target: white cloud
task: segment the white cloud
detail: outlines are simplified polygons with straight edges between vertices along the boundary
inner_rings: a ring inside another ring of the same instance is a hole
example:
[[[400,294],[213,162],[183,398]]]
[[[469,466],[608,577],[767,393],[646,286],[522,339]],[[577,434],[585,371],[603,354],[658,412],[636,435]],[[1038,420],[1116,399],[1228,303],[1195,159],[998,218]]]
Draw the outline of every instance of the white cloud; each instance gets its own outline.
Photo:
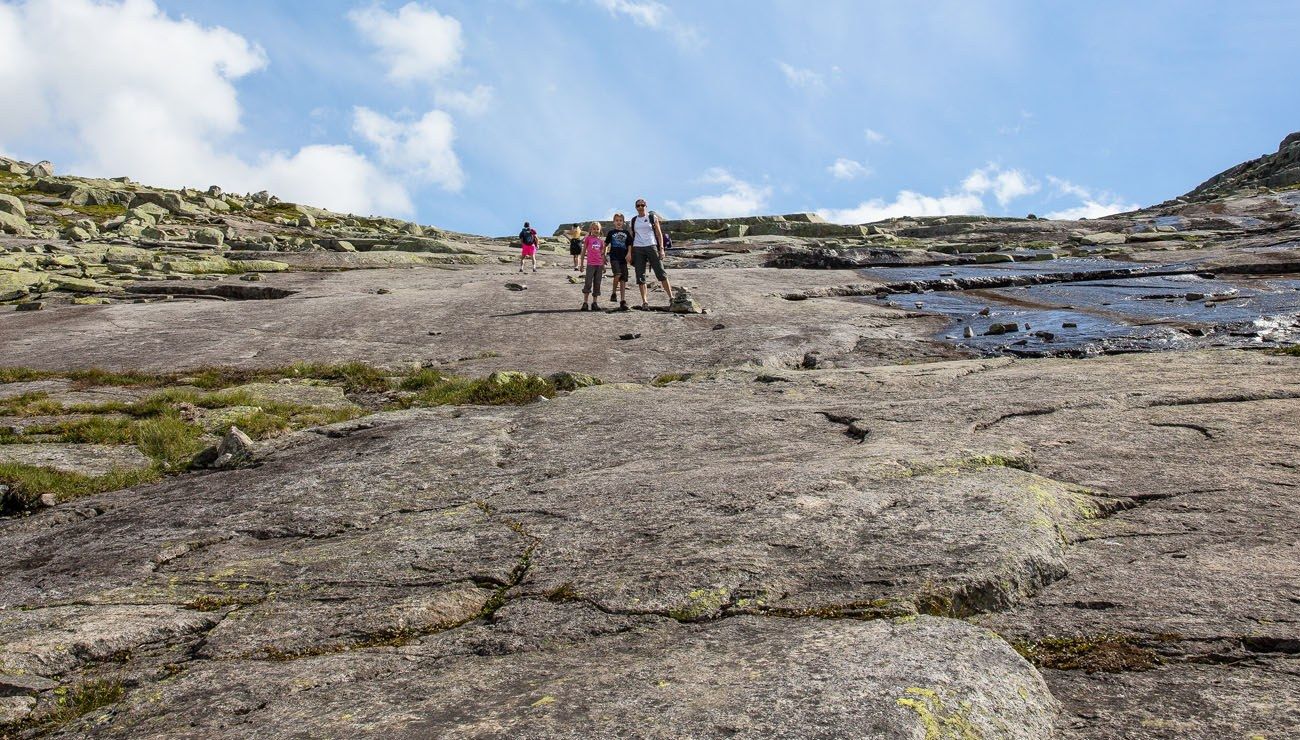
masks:
[[[995,165],[989,165],[984,168],[973,172],[963,181],[962,188],[966,192],[981,194],[992,191],[1000,206],[1004,207],[1011,201],[1037,192],[1041,187],[1039,183],[1019,170],[1002,170]]]
[[[873,199],[847,209],[821,209],[816,212],[830,222],[849,224],[866,223],[890,218],[980,214],[986,212],[983,196],[990,192],[1002,207],[1010,201],[1038,191],[1040,187],[1036,181],[1019,170],[1002,170],[994,164],[984,168],[973,171],[962,181],[958,192],[935,197],[908,190],[900,191],[891,203],[882,199]]]
[[[760,187],[735,177],[728,171],[722,168],[713,168],[705,172],[701,180],[704,184],[723,185],[726,190],[719,194],[696,197],[683,204],[673,201],[667,201],[665,206],[684,218],[716,218],[754,215],[762,213],[766,207],[772,191],[770,187]]]
[[[494,100],[495,93],[493,87],[481,84],[476,86],[469,92],[454,90],[439,91],[436,96],[437,105],[454,110],[469,116],[477,116],[486,113],[490,108]]]
[[[983,201],[977,194],[961,193],[936,197],[923,195],[912,191],[905,190],[899,192],[893,202],[876,199],[864,202],[855,207],[846,209],[821,209],[816,212],[827,220],[834,223],[853,224],[867,223],[891,218],[975,214],[983,212]]]
[[[1053,187],[1054,193],[1058,196],[1063,196],[1068,195],[1084,199],[1092,197],[1090,190],[1066,180],[1048,174],[1047,180]]]
[[[795,67],[783,61],[778,60],[777,63],[787,81],[792,87],[817,92],[825,90],[825,81],[821,74],[809,69]]]
[[[1071,196],[1079,199],[1083,202],[1077,206],[1053,211],[1046,214],[1045,218],[1057,220],[1075,220],[1083,218],[1093,218],[1140,209],[1140,204],[1131,203],[1111,193],[1095,193],[1090,189],[1060,178],[1050,175],[1046,178],[1052,186],[1057,197]]]
[[[866,177],[872,174],[871,168],[864,163],[845,158],[838,158],[834,163],[827,167],[827,171],[835,178],[841,180],[851,180]]]
[[[286,199],[352,212],[407,214],[413,209],[407,191],[348,145],[310,146],[295,152],[267,152],[244,160],[223,148],[240,130],[241,109],[234,82],[267,64],[263,51],[229,30],[171,18],[150,0],[127,0],[121,3],[86,0],[30,1],[17,4],[0,4],[0,87],[9,101],[23,101],[0,116],[0,138],[8,149],[22,151],[70,148],[79,158],[62,169],[92,175],[128,175],[146,183],[169,186],[218,184],[231,191],[269,189]]]
[[[434,9],[412,2],[403,6],[394,14],[377,5],[355,9],[347,15],[364,38],[377,49],[377,56],[388,67],[387,75],[397,82],[430,81],[439,79],[459,66],[463,49],[460,22],[453,17],[440,14]]]
[[[263,157],[256,176],[263,187],[290,200],[346,212],[370,213],[381,212],[405,215],[413,213],[414,208],[406,189],[348,145],[315,145],[304,147],[292,156],[278,153]]]
[[[615,16],[624,15],[637,25],[650,29],[669,32],[678,43],[687,46],[699,45],[703,41],[696,29],[678,22],[670,8],[664,4],[655,0],[593,0],[594,4]]]
[[[1097,218],[1108,215],[1136,210],[1140,208],[1139,204],[1125,203],[1120,201],[1100,202],[1093,200],[1087,200],[1082,204],[1076,207],[1046,213],[1045,218],[1056,220],[1075,220],[1083,218]]]
[[[883,134],[871,128],[867,128],[864,132],[865,137],[869,143],[880,144],[887,143],[887,137]]]
[[[666,6],[653,0],[594,0],[598,5],[614,15],[622,14],[627,16],[639,25],[650,28],[659,28],[663,26],[669,15],[669,11]]]
[[[455,130],[451,117],[443,111],[432,110],[418,120],[407,123],[400,122],[364,107],[354,108],[354,132],[375,146],[381,160],[387,167],[407,174],[421,181],[435,183],[448,190],[457,191],[464,185],[464,175],[454,148]]]

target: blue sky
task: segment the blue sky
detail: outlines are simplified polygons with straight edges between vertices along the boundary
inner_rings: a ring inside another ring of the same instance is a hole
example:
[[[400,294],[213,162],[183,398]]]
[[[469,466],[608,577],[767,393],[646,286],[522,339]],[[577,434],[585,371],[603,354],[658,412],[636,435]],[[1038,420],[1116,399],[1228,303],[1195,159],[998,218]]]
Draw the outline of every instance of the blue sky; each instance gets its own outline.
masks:
[[[52,159],[65,172],[131,176],[155,184],[271,190],[285,197],[357,212],[378,212],[474,233],[509,234],[526,218],[543,227],[624,210],[640,195],[669,217],[815,211],[839,221],[946,213],[1097,215],[1172,198],[1226,167],[1274,149],[1285,134],[1300,128],[1299,2],[935,2],[923,4],[861,1],[446,0],[406,3],[197,0],[31,0],[0,3],[0,87],[34,102],[13,120],[0,120],[0,151],[26,159]]]

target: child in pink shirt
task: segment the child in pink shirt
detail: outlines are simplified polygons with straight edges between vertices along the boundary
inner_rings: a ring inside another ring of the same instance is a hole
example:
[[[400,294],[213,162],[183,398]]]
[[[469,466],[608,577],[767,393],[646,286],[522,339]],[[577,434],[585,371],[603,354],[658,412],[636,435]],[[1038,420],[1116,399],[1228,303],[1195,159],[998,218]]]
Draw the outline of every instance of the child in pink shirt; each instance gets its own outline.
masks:
[[[599,222],[591,222],[588,229],[582,245],[586,266],[583,294],[584,298],[580,311],[599,310],[597,301],[601,292],[601,284],[605,268],[605,243],[600,234],[601,227]],[[590,296],[590,308],[587,302]]]

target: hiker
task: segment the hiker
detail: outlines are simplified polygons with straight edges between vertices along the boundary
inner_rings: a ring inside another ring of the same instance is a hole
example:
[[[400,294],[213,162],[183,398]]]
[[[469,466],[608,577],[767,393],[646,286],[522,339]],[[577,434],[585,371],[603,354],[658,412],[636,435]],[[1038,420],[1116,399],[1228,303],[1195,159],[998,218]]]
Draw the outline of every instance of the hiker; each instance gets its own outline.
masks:
[[[647,263],[652,268],[665,293],[671,301],[672,294],[671,287],[662,264],[662,259],[665,255],[665,236],[656,213],[648,213],[645,199],[638,199],[635,204],[637,215],[632,218],[629,229],[633,237],[632,244],[632,257],[641,298],[640,310],[648,310],[648,289],[646,283],[646,273]]]
[[[605,234],[606,251],[612,271],[612,281],[610,295],[611,303],[617,295],[619,299],[619,310],[627,312],[626,291],[628,276],[628,253],[632,239],[631,235],[626,226],[624,213],[614,213],[612,227]]]
[[[587,234],[583,241],[583,255],[586,265],[583,292],[583,301],[580,311],[599,310],[598,302],[601,292],[601,284],[605,268],[605,261],[604,257],[605,247],[604,240],[599,236],[601,225],[594,221],[589,224]],[[590,297],[590,307],[587,305]]]
[[[519,239],[521,250],[519,273],[525,272],[524,263],[526,259],[531,260],[533,273],[537,271],[536,253],[537,249],[537,232],[531,227],[529,222],[525,222],[519,235]]]
[[[584,234],[580,226],[576,225],[568,232],[570,254],[573,260],[574,270],[580,272],[584,269],[585,263],[582,258],[584,249],[583,244],[583,240]]]

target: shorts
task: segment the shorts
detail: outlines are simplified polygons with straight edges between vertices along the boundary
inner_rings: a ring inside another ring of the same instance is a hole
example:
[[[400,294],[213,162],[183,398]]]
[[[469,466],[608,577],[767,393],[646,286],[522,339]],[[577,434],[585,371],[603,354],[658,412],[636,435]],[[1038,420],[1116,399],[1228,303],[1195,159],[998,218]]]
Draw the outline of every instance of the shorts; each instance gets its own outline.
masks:
[[[575,241],[571,241],[569,249],[570,256],[577,256],[581,255],[582,251],[582,246],[580,242]]]
[[[622,281],[625,285],[628,281],[629,277],[628,267],[626,259],[620,259],[611,255],[610,265],[612,270],[612,276],[615,281]]]
[[[521,245],[521,257],[530,257],[535,256],[537,249],[537,245]]]
[[[637,284],[642,285],[646,283],[646,272],[647,262],[652,268],[658,281],[665,281],[667,278],[656,246],[648,246],[646,247],[633,247],[633,262],[635,270]]]

